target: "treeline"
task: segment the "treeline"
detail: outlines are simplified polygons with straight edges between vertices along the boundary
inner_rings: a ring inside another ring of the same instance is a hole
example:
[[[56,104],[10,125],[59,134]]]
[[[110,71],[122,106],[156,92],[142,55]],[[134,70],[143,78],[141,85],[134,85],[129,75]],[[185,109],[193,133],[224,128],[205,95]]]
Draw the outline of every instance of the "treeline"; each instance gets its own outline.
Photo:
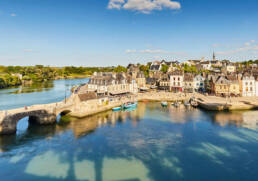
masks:
[[[60,79],[75,78],[81,78],[90,76],[95,72],[124,72],[128,69],[122,66],[112,67],[76,67],[72,66],[62,67],[52,67],[40,65],[35,65],[37,66],[0,66],[0,88],[6,88],[4,87],[14,86],[22,84],[22,82],[42,82],[50,80]]]
[[[17,86],[22,84],[22,80],[17,76],[13,76],[8,74],[4,75],[0,75],[0,88],[4,88],[12,86]]]

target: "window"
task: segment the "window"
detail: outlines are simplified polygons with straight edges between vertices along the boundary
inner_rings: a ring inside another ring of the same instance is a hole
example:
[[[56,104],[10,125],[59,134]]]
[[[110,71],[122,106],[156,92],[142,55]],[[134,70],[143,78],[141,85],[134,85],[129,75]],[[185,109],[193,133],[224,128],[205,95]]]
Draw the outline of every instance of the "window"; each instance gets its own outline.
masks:
[[[248,84],[248,82],[246,82],[246,87]]]
[[[246,87],[246,91],[248,91],[248,87]]]
[[[250,85],[252,85],[252,82],[250,82]]]
[[[224,89],[226,89],[226,85],[224,85]]]
[[[178,77],[178,81],[180,81],[180,77]]]
[[[173,79],[175,82],[175,77]]]
[[[253,91],[253,89],[254,88],[250,87],[250,91]]]

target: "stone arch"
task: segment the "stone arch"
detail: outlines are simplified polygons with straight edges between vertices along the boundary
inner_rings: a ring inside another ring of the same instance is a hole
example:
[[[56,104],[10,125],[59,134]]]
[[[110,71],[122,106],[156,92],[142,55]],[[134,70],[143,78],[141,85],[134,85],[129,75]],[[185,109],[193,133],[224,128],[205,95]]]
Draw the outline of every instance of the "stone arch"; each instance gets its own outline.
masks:
[[[62,109],[57,111],[56,112],[56,116],[61,115],[61,116],[71,113],[69,112],[73,112],[69,109]]]
[[[1,123],[0,126],[0,134],[7,134],[16,133],[17,127],[18,122],[22,119],[26,117],[29,117],[29,124],[50,124],[55,123],[56,119],[54,114],[50,114],[48,111],[44,110],[37,110],[33,111],[25,111],[13,114],[7,115]]]

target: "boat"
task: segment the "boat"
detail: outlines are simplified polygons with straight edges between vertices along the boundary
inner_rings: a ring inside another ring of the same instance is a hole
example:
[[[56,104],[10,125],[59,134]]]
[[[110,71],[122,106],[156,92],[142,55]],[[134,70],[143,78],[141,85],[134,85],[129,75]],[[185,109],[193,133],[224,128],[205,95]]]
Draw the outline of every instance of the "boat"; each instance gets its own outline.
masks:
[[[187,107],[191,106],[191,105],[187,100],[186,102],[185,100],[184,105]]]
[[[134,107],[136,107],[138,103],[136,102],[130,102],[125,104],[124,104],[120,107],[123,109],[128,109]]]
[[[177,101],[172,104],[176,107],[179,107],[180,106],[180,102]]]
[[[161,102],[161,105],[165,107],[166,106],[169,104],[166,102]]]
[[[175,107],[179,107],[179,103],[177,102],[175,103],[174,104]]]
[[[121,109],[121,107],[116,107],[112,108],[112,111],[120,111]]]

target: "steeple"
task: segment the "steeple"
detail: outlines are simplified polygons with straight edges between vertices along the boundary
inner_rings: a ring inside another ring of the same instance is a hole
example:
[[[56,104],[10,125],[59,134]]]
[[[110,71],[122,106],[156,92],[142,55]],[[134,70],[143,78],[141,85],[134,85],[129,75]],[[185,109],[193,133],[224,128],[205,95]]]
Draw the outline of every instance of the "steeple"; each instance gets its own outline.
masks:
[[[216,57],[214,51],[213,54],[213,61],[216,61]]]

